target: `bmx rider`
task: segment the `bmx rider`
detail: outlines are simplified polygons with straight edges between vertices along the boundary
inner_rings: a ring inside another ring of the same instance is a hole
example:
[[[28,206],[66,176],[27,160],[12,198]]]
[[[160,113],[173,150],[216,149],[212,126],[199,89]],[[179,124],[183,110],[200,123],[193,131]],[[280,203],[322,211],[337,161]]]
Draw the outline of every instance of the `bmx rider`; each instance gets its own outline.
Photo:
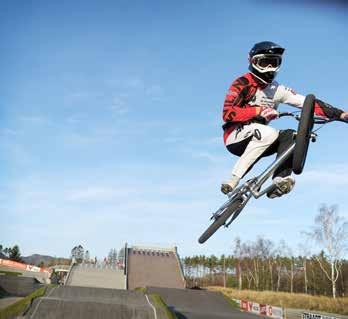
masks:
[[[274,42],[264,41],[255,44],[249,53],[249,72],[237,78],[231,85],[226,96],[223,108],[223,118],[224,142],[228,151],[239,157],[232,171],[230,178],[222,183],[221,190],[224,194],[228,194],[237,186],[240,181],[260,158],[274,154],[281,155],[293,142],[294,130],[278,130],[268,126],[269,122],[278,118],[279,114],[277,110],[279,104],[284,103],[298,108],[302,108],[305,96],[298,94],[291,89],[280,84],[274,80],[281,65],[284,48]],[[276,170],[273,177],[273,182],[277,187],[266,195],[270,198],[279,197],[290,192],[294,186],[296,180],[291,176],[292,170],[292,156]],[[343,120],[348,121],[348,113],[318,99],[315,102],[315,115],[334,120]]]

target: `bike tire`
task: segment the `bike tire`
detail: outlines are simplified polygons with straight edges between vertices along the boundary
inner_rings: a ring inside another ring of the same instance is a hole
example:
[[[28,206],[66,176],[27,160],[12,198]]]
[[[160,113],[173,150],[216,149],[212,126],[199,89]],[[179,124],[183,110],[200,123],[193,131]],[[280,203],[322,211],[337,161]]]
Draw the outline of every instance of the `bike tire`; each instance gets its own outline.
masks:
[[[298,127],[296,138],[296,142],[293,157],[292,169],[294,173],[298,175],[301,174],[304,168],[310,141],[310,136],[313,128],[314,122],[314,112],[315,96],[312,94],[306,96],[302,109],[301,116]]]
[[[239,207],[242,203],[244,201],[240,198],[236,198],[225,210],[206,230],[200,237],[198,241],[201,245],[202,244],[208,240],[222,225],[224,225],[227,220]]]

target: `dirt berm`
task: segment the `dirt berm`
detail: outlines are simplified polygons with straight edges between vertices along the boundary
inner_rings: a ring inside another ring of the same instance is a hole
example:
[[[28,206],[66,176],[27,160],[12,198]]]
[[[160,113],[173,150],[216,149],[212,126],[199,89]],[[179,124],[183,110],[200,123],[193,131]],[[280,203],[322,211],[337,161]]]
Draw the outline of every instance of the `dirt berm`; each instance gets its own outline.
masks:
[[[139,292],[113,289],[59,286],[50,290],[45,297],[41,297],[34,302],[29,312],[27,313],[25,318],[36,319],[109,319],[155,319],[155,311],[158,319],[167,319],[167,317],[162,309],[154,309],[148,301],[145,295]]]
[[[178,319],[221,319],[225,318],[242,319],[259,319],[263,317],[241,312],[231,306],[227,299],[220,293],[203,290],[181,289],[160,288],[154,287],[147,287],[147,291],[149,294],[154,293],[160,295],[168,306],[171,309],[175,312]]]

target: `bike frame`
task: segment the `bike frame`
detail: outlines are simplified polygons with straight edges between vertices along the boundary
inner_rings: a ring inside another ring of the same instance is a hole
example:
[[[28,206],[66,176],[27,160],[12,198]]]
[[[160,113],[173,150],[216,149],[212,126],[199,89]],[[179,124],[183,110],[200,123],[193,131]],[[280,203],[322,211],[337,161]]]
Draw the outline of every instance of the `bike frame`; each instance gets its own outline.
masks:
[[[241,206],[237,212],[233,215],[231,221],[226,224],[226,228],[238,215],[245,206],[251,197],[258,198],[262,196],[276,187],[276,185],[272,184],[260,192],[259,190],[262,186],[273,174],[276,169],[281,165],[291,156],[294,151],[295,147],[295,140],[288,148],[288,149],[272,162],[272,164],[267,167],[265,171],[258,176],[246,182],[242,185],[234,190],[231,194],[228,195],[229,199],[220,207],[220,209],[213,214],[212,219],[224,211],[229,205],[236,197],[243,197],[243,202]]]
[[[263,184],[271,177],[277,168],[281,165],[291,156],[294,151],[296,142],[293,142],[286,151],[281,154],[262,174],[257,177],[255,183],[250,187],[250,191],[252,195],[254,198],[258,198],[262,196],[266,193],[274,189],[276,186],[273,184],[263,190],[263,191],[259,192],[258,189],[260,189]]]
[[[263,190],[259,191],[264,183],[272,176],[276,169],[284,163],[293,153],[295,149],[296,142],[294,138],[294,142],[278,157],[265,169],[265,171],[258,176],[246,182],[228,195],[229,199],[214,213],[211,219],[213,219],[225,210],[233,200],[237,197],[243,197],[243,202],[241,206],[237,212],[233,215],[230,222],[226,223],[226,227],[236,218],[245,206],[251,197],[258,198],[275,189],[277,186],[273,183],[267,187]],[[310,137],[312,141],[315,141],[317,136],[313,131]]]

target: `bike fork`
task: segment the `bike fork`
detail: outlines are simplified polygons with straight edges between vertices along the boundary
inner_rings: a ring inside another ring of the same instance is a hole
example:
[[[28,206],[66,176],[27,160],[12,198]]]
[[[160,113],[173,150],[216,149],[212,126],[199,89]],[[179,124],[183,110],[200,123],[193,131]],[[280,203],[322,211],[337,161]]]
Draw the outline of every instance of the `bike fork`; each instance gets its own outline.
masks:
[[[234,213],[232,217],[228,223],[225,223],[224,227],[226,228],[237,218],[248,202],[251,199],[252,195],[253,194],[249,193],[247,194],[243,194],[242,197],[242,203],[240,207]]]

